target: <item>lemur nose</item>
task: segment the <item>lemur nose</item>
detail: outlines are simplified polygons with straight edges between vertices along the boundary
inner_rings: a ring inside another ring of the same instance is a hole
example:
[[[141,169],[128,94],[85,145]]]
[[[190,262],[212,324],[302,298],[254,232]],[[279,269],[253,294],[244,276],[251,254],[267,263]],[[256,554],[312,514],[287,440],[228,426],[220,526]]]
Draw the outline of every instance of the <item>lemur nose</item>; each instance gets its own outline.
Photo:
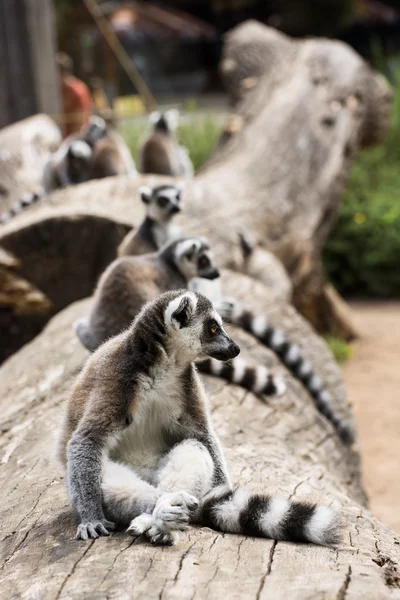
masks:
[[[239,355],[240,351],[240,347],[234,342],[232,340],[229,346],[229,352],[231,356],[231,358],[234,358]]]
[[[178,205],[174,204],[170,206],[169,212],[172,214],[173,214],[177,213],[181,211],[181,209]]]

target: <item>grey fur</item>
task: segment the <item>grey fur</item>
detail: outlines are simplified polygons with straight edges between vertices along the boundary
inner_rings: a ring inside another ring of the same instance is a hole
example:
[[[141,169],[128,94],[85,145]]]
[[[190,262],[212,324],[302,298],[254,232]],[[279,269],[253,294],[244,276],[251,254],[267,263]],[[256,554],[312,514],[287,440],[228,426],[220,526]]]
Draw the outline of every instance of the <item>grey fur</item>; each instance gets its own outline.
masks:
[[[244,490],[233,491],[220,442],[213,430],[206,395],[192,361],[215,355],[224,360],[236,355],[239,350],[223,329],[221,320],[209,300],[204,297],[185,290],[163,293],[143,308],[128,330],[108,341],[91,356],[73,388],[59,442],[59,457],[67,472],[69,496],[79,518],[77,538],[86,539],[106,535],[116,525],[129,526],[128,531],[134,535],[145,534],[152,543],[168,544],[177,542],[178,532],[192,523],[204,524],[228,532],[330,544],[338,541],[338,523],[336,514],[331,509],[277,499],[273,497],[253,495]]]

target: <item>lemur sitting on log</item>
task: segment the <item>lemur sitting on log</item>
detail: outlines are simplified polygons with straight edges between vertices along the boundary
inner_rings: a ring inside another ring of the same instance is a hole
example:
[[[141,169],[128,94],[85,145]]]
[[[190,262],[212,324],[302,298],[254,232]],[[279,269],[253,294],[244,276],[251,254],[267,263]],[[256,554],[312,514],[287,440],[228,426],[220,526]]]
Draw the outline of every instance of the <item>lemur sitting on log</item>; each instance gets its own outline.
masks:
[[[193,166],[186,148],[180,145],[176,139],[175,134],[179,120],[179,111],[172,109],[162,114],[158,112],[153,112],[150,116],[151,131],[142,144],[139,150],[139,168],[142,173],[147,174],[153,174],[188,177],[192,177],[194,173]]]
[[[120,333],[129,326],[145,304],[163,292],[188,287],[190,281],[196,276],[211,280],[220,276],[214,264],[208,243],[204,238],[183,238],[164,246],[156,253],[132,257],[122,257],[111,263],[102,275],[95,291],[89,319],[81,319],[75,325],[76,332],[81,342],[88,350],[93,351],[111,337]],[[238,384],[256,393],[273,394],[282,394],[287,389],[282,377],[272,375],[266,367],[262,366],[253,367],[238,359],[229,364],[216,366],[215,361],[211,359],[198,365],[199,370]]]
[[[69,497],[79,519],[76,537],[83,540],[109,534],[117,526],[128,527],[128,532],[135,536],[143,534],[154,544],[176,544],[180,531],[195,523],[228,533],[329,545],[338,543],[340,537],[338,515],[329,507],[293,501],[273,496],[256,494],[232,487],[221,445],[212,426],[206,394],[193,362],[208,357],[221,361],[236,357],[240,350],[223,329],[221,318],[207,297],[185,290],[163,293],[144,306],[128,329],[104,344],[91,356],[73,387],[59,443],[58,456],[66,471]]]
[[[350,426],[340,418],[332,406],[332,398],[320,377],[315,374],[309,361],[303,358],[298,346],[290,342],[283,332],[270,324],[265,316],[256,315],[240,306],[234,299],[222,297],[220,278],[210,280],[200,276],[195,276],[188,283],[189,288],[206,296],[211,300],[222,317],[229,323],[240,327],[254,336],[264,345],[274,351],[280,359],[294,376],[301,381],[312,397],[318,410],[329,420],[343,441],[350,444],[354,441],[354,434]],[[171,224],[174,215],[180,211],[181,187],[170,185],[161,188],[146,189],[145,194],[146,216],[141,226],[132,233],[128,234],[119,247],[119,255],[129,255],[140,254],[143,247],[146,252],[156,251],[160,248],[159,241],[165,242],[177,238],[184,233],[178,228],[173,228]],[[210,374],[221,375],[229,367],[213,362],[207,362],[202,367],[202,372],[206,372],[206,368],[210,367]],[[252,251],[252,244],[242,232],[239,237],[244,256],[248,258]],[[233,379],[237,384],[244,385],[239,369]],[[159,196],[165,197],[165,206],[162,210],[159,206]],[[253,372],[246,370],[246,376]],[[248,389],[253,389],[249,381]]]

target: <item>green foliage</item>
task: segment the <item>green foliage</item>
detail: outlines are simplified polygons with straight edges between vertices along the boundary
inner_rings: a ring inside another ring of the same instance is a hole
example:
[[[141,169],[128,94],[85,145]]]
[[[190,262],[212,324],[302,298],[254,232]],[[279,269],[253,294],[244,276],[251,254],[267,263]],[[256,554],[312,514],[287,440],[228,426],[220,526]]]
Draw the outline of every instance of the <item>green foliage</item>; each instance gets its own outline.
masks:
[[[336,361],[340,365],[347,361],[351,357],[352,353],[352,347],[342,339],[334,336],[325,336],[325,340],[327,344],[334,356]]]
[[[400,108],[400,79],[395,94],[395,103],[390,131],[383,144],[361,153],[352,168],[341,206],[338,222],[327,244],[324,254],[324,261],[330,279],[340,292],[345,295],[396,296],[400,295]]]
[[[194,115],[188,119],[182,122],[178,129],[177,135],[179,142],[187,148],[196,171],[202,166],[209,156],[218,139],[221,130],[221,126],[216,118],[205,116]],[[147,130],[147,124],[143,121],[133,121],[129,122],[124,122],[119,128],[121,133],[129,147],[134,158],[137,159],[138,148],[141,140]]]

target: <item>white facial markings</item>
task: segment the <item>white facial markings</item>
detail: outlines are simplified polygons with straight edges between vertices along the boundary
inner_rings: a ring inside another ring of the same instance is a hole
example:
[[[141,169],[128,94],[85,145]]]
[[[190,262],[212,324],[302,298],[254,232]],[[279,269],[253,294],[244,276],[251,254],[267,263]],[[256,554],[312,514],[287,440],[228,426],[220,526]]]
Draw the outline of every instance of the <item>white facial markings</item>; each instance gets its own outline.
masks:
[[[272,497],[267,510],[260,518],[260,526],[263,532],[269,537],[276,539],[280,534],[290,509],[290,502],[286,499],[278,497]]]
[[[70,146],[70,151],[73,156],[79,158],[83,158],[88,159],[92,156],[92,151],[89,145],[86,141],[81,140],[77,140],[73,142],[72,142]]]
[[[323,506],[317,506],[311,518],[305,527],[305,531],[307,539],[318,544],[324,544],[327,538],[329,539],[332,533],[335,533],[338,527],[338,515],[333,509]]]
[[[196,252],[197,250],[198,252],[201,247],[201,241],[197,238],[190,238],[185,240],[184,240],[178,244],[175,250],[175,256],[177,260],[181,260],[184,254],[185,255],[194,245]]]
[[[190,301],[192,309],[192,312],[194,312],[196,308],[197,304],[197,299],[196,295],[191,292],[187,292],[180,295],[176,298],[169,302],[165,310],[164,320],[167,326],[171,326],[175,328],[175,329],[179,329],[179,325],[172,317],[173,313],[177,310],[183,298],[187,297]]]

